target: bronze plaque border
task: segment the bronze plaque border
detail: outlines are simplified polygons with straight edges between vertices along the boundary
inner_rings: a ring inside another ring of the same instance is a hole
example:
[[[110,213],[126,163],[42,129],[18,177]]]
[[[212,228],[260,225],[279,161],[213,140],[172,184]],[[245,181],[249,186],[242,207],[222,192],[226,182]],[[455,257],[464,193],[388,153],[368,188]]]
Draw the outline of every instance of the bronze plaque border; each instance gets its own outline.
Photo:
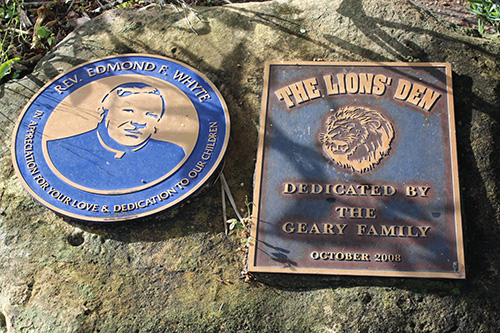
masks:
[[[302,61],[265,61],[264,76],[257,157],[254,190],[254,201],[251,236],[255,240],[250,244],[248,263],[248,271],[255,273],[281,273],[304,274],[340,275],[385,277],[432,278],[465,279],[465,266],[459,183],[455,121],[452,82],[452,69],[450,63],[409,63],[387,62],[324,62]],[[298,65],[321,66],[330,65],[350,67],[369,66],[389,67],[393,66],[424,67],[445,67],[446,79],[451,157],[451,164],[454,210],[458,264],[457,273],[400,271],[386,270],[374,270],[362,269],[358,270],[348,269],[336,269],[288,267],[273,267],[255,266],[255,260],[256,244],[258,240],[257,230],[259,217],[260,200],[264,151],[265,122],[268,112],[267,108],[269,96],[270,70],[273,65]]]

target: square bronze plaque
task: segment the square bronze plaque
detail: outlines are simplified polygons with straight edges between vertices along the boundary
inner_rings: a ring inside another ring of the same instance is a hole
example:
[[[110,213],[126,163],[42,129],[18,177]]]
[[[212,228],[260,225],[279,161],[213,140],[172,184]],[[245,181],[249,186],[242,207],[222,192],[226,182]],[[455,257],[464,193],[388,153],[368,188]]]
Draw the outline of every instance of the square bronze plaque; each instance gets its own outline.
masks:
[[[457,164],[453,102],[450,64],[434,63],[338,63],[316,62],[270,62],[266,64],[254,198],[255,203],[252,236],[255,240],[249,254],[249,272],[297,273],[463,279],[465,275]]]

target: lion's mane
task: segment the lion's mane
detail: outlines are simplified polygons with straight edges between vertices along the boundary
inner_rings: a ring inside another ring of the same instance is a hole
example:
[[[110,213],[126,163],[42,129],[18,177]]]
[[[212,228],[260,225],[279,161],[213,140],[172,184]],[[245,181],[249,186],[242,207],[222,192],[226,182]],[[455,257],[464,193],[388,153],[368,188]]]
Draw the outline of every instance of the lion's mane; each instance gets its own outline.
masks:
[[[320,134],[320,141],[327,156],[343,168],[347,168],[359,173],[367,172],[373,169],[381,160],[385,156],[389,154],[390,146],[394,136],[394,129],[390,122],[380,113],[364,107],[348,107],[337,110],[333,115],[329,117],[326,123],[327,131]]]

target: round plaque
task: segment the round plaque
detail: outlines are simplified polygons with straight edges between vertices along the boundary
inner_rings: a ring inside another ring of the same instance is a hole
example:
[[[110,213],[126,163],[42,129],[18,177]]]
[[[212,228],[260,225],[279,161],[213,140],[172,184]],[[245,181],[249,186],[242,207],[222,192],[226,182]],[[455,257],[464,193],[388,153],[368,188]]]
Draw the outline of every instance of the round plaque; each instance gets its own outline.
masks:
[[[14,131],[12,148],[13,164],[24,186],[36,200],[56,212],[75,219],[97,222],[109,222],[135,219],[165,210],[185,200],[203,185],[215,171],[223,158],[229,138],[229,116],[226,105],[219,91],[205,76],[189,66],[172,59],[152,55],[128,54],[103,58],[80,65],[57,77],[43,87],[30,101],[21,114]]]

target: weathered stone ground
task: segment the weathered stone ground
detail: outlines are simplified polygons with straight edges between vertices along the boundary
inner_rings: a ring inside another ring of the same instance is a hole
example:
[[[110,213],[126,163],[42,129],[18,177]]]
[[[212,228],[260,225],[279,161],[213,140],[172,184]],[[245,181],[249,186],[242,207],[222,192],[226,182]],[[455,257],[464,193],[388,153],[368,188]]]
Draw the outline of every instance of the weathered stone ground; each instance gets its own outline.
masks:
[[[201,21],[189,16],[197,35],[192,32],[182,14],[171,9],[154,7],[138,12],[119,10],[106,13],[77,30],[41,61],[32,75],[0,87],[0,129],[2,133],[0,145],[0,331],[25,332],[71,332],[252,331],[385,332],[389,331],[496,332],[500,330],[500,248],[499,145],[500,91],[499,44],[478,37],[477,33],[440,20],[405,0],[347,0],[281,1],[199,9]],[[251,198],[262,85],[262,69],[265,60],[310,60],[321,58],[327,61],[417,61],[450,62],[453,67],[461,189],[464,219],[467,277],[465,281],[336,277],[258,276],[260,283],[249,284],[239,280],[243,257],[238,236],[234,233],[226,237],[223,230],[219,183],[212,186],[178,210],[177,215],[164,214],[132,223],[116,225],[92,225],[65,220],[35,202],[22,187],[14,172],[10,158],[10,141],[14,123],[28,99],[51,78],[74,65],[103,56],[137,52],[159,54],[180,60],[205,73],[220,89],[228,105],[232,122],[232,133],[224,171],[239,206],[244,209],[245,195]]]

